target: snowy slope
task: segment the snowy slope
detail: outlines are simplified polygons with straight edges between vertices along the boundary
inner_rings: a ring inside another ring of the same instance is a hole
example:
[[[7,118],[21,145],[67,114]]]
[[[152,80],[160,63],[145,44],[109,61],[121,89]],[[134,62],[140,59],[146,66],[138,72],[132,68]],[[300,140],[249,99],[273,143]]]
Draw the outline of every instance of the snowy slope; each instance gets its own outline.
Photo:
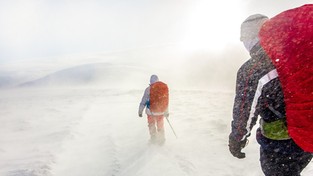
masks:
[[[167,141],[163,147],[148,144],[148,130],[146,119],[137,117],[137,109],[143,90],[132,89],[128,90],[113,89],[71,88],[56,89],[22,89],[1,91],[0,112],[0,144],[0,175],[7,176],[94,176],[102,175],[109,176],[157,176],[161,175],[182,176],[186,175],[203,176],[207,175],[230,176],[262,176],[258,161],[258,146],[252,134],[250,142],[245,151],[247,155],[246,159],[240,160],[232,157],[228,151],[227,141],[230,127],[233,93],[220,91],[213,92],[207,91],[170,90],[171,99],[170,108],[170,120],[178,136],[177,140],[166,122],[165,124]],[[313,174],[313,167],[311,163],[302,175],[306,176]]]
[[[63,69],[47,75],[41,78],[23,83],[18,86],[21,87],[50,87],[71,86],[69,87],[76,86],[95,86],[104,85],[107,87],[114,87],[118,85],[120,86],[124,84],[130,85],[138,80],[143,80],[145,75],[146,75],[146,71],[140,68],[132,66],[127,66],[118,64],[100,63],[93,63],[89,64],[84,64],[70,67],[70,68]]]
[[[230,129],[234,91],[233,89],[237,63],[230,62],[226,65],[220,62],[219,57],[211,55],[215,60],[209,62],[207,53],[184,60],[173,59],[168,62],[164,61],[178,56],[174,53],[157,54],[146,50],[146,54],[139,51],[132,53],[120,53],[110,61],[105,57],[86,58],[82,61],[63,59],[57,62],[48,62],[10,63],[10,65],[1,65],[0,68],[10,74],[2,75],[20,78],[13,85],[25,80],[23,85],[15,89],[0,89],[0,176],[161,176],[206,176],[210,175],[223,176],[263,176],[259,163],[259,147],[252,133],[248,147],[244,149],[248,158],[240,160],[231,156],[228,150],[228,136]],[[149,137],[146,117],[139,118],[137,114],[139,104],[145,88],[148,84],[150,74],[159,74],[160,79],[168,83],[170,90],[170,120],[178,136],[177,140],[166,121],[165,124],[167,142],[162,147],[147,144]],[[313,167],[311,163],[302,174],[305,176],[313,175]],[[128,62],[121,58],[131,58]]]
[[[4,88],[8,88],[15,87],[16,85],[21,83],[27,79],[25,76],[17,72],[1,71],[1,66],[0,68],[0,89]]]

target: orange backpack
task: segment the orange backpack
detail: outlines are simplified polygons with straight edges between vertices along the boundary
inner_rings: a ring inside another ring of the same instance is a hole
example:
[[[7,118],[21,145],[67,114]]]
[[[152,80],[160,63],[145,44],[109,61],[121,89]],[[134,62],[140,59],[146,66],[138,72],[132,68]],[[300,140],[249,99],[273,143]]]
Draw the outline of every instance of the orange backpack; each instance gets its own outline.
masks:
[[[159,81],[151,85],[150,86],[150,111],[153,113],[161,113],[166,111],[168,107],[169,99],[168,86],[164,83]]]

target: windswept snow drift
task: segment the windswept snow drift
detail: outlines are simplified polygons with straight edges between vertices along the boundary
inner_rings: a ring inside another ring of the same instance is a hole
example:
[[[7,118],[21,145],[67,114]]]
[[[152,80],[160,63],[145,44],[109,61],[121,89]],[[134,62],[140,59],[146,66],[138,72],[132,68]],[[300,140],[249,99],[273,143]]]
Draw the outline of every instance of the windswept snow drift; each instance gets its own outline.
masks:
[[[227,141],[230,127],[232,102],[233,96],[232,92],[223,92],[170,90],[170,120],[178,136],[177,140],[166,121],[165,127],[167,140],[164,146],[148,145],[149,136],[146,118],[138,118],[137,113],[138,104],[143,92],[135,89],[130,90],[78,88],[60,89],[19,89],[2,91],[0,105],[1,109],[0,116],[0,122],[2,126],[0,130],[0,175],[9,176],[90,176],[102,175],[129,176],[154,176],[165,175],[178,176],[197,175],[262,176],[258,160],[258,146],[252,134],[248,147],[244,150],[247,155],[246,159],[240,160],[232,157],[228,151]],[[303,175],[311,175],[313,170],[311,165],[305,171]]]

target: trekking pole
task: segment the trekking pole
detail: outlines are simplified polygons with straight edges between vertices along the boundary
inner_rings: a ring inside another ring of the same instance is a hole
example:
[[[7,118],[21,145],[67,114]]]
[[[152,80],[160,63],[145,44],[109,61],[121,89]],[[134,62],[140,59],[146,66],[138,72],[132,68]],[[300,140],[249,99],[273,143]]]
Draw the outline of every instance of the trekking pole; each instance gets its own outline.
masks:
[[[166,119],[170,126],[176,138],[178,138],[170,122],[166,116]]]

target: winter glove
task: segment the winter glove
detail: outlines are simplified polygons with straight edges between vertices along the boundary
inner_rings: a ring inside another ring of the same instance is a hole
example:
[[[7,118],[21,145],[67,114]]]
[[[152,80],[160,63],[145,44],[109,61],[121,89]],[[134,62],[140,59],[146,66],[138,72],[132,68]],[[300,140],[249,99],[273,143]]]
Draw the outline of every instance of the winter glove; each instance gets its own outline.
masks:
[[[142,117],[142,113],[139,113],[138,116],[141,117]]]
[[[164,115],[167,119],[169,117],[169,113],[167,112],[165,112]]]
[[[229,139],[229,145],[228,143],[229,149],[230,151],[233,156],[238,158],[240,159],[245,158],[245,153],[241,152],[241,151],[246,145],[247,141],[246,137],[243,141],[238,141],[232,137],[230,134]]]

